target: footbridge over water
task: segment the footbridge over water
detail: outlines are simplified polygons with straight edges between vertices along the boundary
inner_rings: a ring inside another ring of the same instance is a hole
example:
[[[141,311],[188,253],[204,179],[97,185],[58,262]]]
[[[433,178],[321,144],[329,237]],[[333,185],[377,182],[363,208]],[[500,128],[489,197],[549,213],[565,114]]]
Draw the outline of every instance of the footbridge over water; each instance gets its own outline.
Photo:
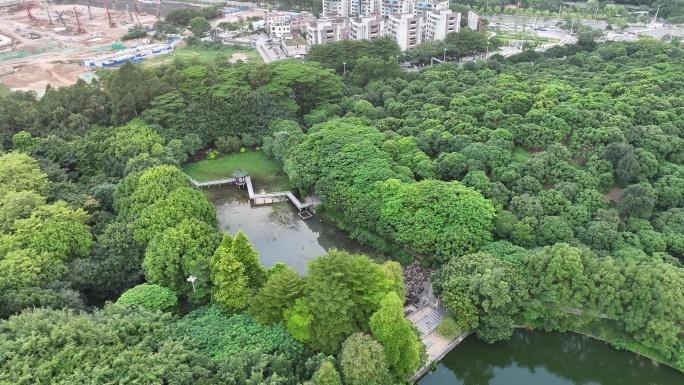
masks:
[[[247,176],[240,178],[230,178],[215,180],[200,182],[186,174],[192,184],[200,188],[204,187],[219,186],[229,184],[235,184],[239,187],[246,187],[249,195],[249,199],[253,201],[260,199],[266,200],[267,199],[285,198],[295,205],[300,212],[300,216],[304,219],[308,218],[312,215],[301,215],[303,210],[310,211],[316,204],[320,203],[314,198],[307,198],[306,202],[301,202],[292,192],[288,191],[268,193],[263,193],[255,194],[251,180],[251,177]]]

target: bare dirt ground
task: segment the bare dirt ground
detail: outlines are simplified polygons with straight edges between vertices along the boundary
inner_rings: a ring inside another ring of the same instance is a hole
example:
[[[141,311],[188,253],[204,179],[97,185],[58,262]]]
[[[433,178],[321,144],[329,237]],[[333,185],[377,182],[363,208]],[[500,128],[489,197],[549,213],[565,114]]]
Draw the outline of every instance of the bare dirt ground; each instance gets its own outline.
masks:
[[[617,187],[616,187],[603,197],[606,201],[607,202],[614,201],[619,204],[622,191],[623,190]]]
[[[240,12],[227,15],[221,18],[217,19],[211,21],[211,26],[215,27],[222,22],[234,22],[238,21],[239,17],[241,17],[246,21],[248,17],[253,17],[257,16],[265,19],[266,11],[262,9],[253,9]]]
[[[21,90],[43,92],[47,84],[57,87],[72,84],[83,74],[94,71],[93,67],[82,67],[79,62],[89,58],[111,52],[111,45],[126,33],[130,23],[122,24],[130,21],[129,15],[123,12],[110,10],[110,14],[115,26],[110,29],[105,8],[89,7],[93,19],[89,18],[87,6],[75,5],[79,20],[85,32],[77,34],[77,21],[73,5],[50,5],[51,25],[45,7],[36,2],[30,10],[36,21],[29,21],[24,7],[13,10],[0,10],[0,33],[15,40],[15,47],[0,51],[0,81],[14,90]],[[156,20],[155,16],[142,13],[137,16],[143,26],[152,26]],[[238,14],[244,18],[250,16],[263,15],[263,11],[250,10]],[[57,18],[56,12],[63,12],[62,18],[71,31],[63,31],[64,26]],[[124,41],[125,46],[142,43],[142,39]],[[27,37],[30,32],[41,35],[40,39],[31,39]],[[237,54],[234,60],[246,60]],[[230,15],[237,20],[237,14]]]
[[[234,63],[241,60],[245,62],[247,62],[249,58],[248,57],[248,56],[242,53],[233,53],[229,60],[229,62]]]

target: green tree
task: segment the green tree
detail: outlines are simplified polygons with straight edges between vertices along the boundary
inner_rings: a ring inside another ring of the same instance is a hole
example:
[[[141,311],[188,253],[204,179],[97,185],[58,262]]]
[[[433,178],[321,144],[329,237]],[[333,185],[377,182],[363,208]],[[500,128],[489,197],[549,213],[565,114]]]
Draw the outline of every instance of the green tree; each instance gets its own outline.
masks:
[[[381,265],[382,268],[393,283],[393,289],[399,298],[403,300],[405,298],[406,292],[402,270],[402,266],[397,262],[388,260]]]
[[[0,233],[10,233],[16,220],[28,218],[35,209],[47,203],[44,197],[33,191],[24,191],[14,192],[14,191],[6,194],[3,199],[0,199]]]
[[[418,369],[421,363],[420,348],[421,341],[412,328],[412,323],[404,317],[403,302],[394,292],[390,292],[383,299],[378,310],[370,317],[370,325],[373,336],[384,348],[386,357],[390,370],[400,381],[404,381]]]
[[[22,131],[12,136],[13,149],[19,151],[24,152],[28,152],[37,147],[40,141],[40,138],[33,138],[29,132]]]
[[[292,269],[287,266],[285,269],[269,277],[265,285],[259,289],[251,305],[250,312],[253,313],[262,324],[272,324],[280,322],[284,319],[283,311],[294,306],[296,300],[303,297],[306,293],[305,279]]]
[[[408,184],[401,183],[397,179],[376,183],[371,197],[383,200],[379,221],[375,224],[381,234],[385,234],[416,252],[428,254],[441,261],[446,261],[457,255],[461,255],[477,249],[491,239],[492,223],[494,216],[494,206],[479,193],[456,182],[445,182],[429,180]],[[457,211],[459,216],[452,216]]]
[[[620,199],[619,208],[620,214],[632,216],[638,218],[648,219],[651,215],[655,203],[656,197],[652,189],[642,185],[630,185],[622,191]]]
[[[135,309],[113,305],[91,312],[79,312],[72,310],[33,309],[0,322],[0,346],[8,356],[0,365],[4,382],[21,383],[30,378],[30,382],[48,383],[61,382],[86,383],[94,381],[98,383],[154,383],[166,378],[183,383],[194,383],[212,375],[210,358],[199,353],[192,341],[173,336],[175,323],[171,314],[143,309]],[[93,371],[94,366],[102,369]],[[39,367],[45,370],[34,370]]]
[[[329,361],[323,361],[320,367],[314,374],[312,378],[312,382],[316,385],[342,385],[342,381],[339,372],[335,368],[333,364]]]
[[[246,273],[245,265],[239,261],[233,251],[233,245],[234,241],[230,234],[224,233],[221,243],[212,256],[210,265],[211,269],[211,280],[214,285],[212,296],[213,301],[217,302],[230,311],[236,312],[246,308],[254,293],[252,289],[248,287],[249,278]]]
[[[355,333],[348,337],[342,345],[342,349],[339,357],[342,370],[343,381],[345,385],[381,385],[390,383],[390,378],[387,361],[385,355],[382,345],[369,336],[362,333]]]
[[[90,229],[85,222],[89,219],[89,215],[82,209],[74,210],[68,207],[63,201],[54,204],[40,206],[33,212],[29,218],[16,220],[13,225],[17,239],[24,245],[40,252],[52,253],[55,257],[65,261],[88,255],[93,243]]]
[[[212,227],[217,227],[217,219],[215,209],[198,189],[189,187],[181,187],[172,191],[165,197],[144,208],[139,214],[138,218],[131,224],[134,229],[134,238],[143,247],[147,245],[151,239],[168,228],[175,226],[183,220],[193,218],[206,223]]]
[[[521,311],[522,305],[528,297],[526,283],[521,273],[512,264],[485,253],[480,252],[455,259],[444,265],[432,279],[436,291],[440,296],[446,308],[451,311],[459,326],[464,330],[476,330],[479,337],[488,342],[492,342],[510,337],[515,324],[514,317]]]
[[[28,248],[9,252],[4,258],[0,259],[0,286],[4,289],[44,285],[52,282],[58,280],[63,277],[67,270],[67,266],[62,260],[49,253],[41,252]]]
[[[203,17],[196,17],[188,21],[188,29],[196,36],[200,37],[211,30],[211,26],[208,20]]]
[[[4,198],[7,193],[11,191],[34,191],[39,194],[45,193],[48,186],[47,175],[41,171],[37,161],[26,154],[13,152],[0,156],[0,199]]]
[[[117,186],[114,197],[114,207],[121,218],[132,219],[136,217],[147,207],[167,197],[169,193],[176,189],[190,186],[189,179],[174,166],[165,165],[150,168],[140,173],[133,173],[126,176]]]
[[[232,241],[231,252],[237,261],[243,264],[248,281],[248,287],[256,291],[266,282],[267,278],[266,271],[259,261],[258,255],[249,241],[248,237],[240,230]]]
[[[310,327],[311,346],[328,354],[337,352],[343,340],[357,330],[369,331],[368,323],[371,316],[379,307],[381,301],[389,291],[393,290],[393,281],[388,278],[382,267],[363,255],[353,255],[332,249],[328,255],[318,257],[307,264],[308,269],[307,282],[310,291],[305,304],[313,317]]]
[[[205,223],[194,219],[186,219],[177,225],[166,230],[158,235],[151,241],[146,249],[142,266],[148,282],[170,288],[180,295],[186,295],[196,302],[202,302],[209,295],[209,262],[212,254],[219,242],[219,235],[217,231]],[[196,291],[193,291],[193,286],[187,279],[191,274],[197,278],[194,284]]]
[[[140,306],[154,310],[167,310],[176,305],[177,305],[177,301],[176,294],[168,288],[152,284],[141,284],[130,289],[123,293],[119,298],[116,303],[121,305]]]
[[[311,332],[310,334],[311,325],[314,319],[306,298],[297,298],[295,302],[294,306],[288,308],[283,311],[283,315],[288,332],[297,340],[301,342],[309,342],[311,339]]]

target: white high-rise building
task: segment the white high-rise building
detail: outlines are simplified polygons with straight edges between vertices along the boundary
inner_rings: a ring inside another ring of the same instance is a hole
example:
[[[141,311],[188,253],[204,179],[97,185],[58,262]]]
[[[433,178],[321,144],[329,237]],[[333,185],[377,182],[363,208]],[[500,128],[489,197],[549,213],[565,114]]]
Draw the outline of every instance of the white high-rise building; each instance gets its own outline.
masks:
[[[307,28],[307,43],[309,46],[317,44],[325,44],[342,40],[347,38],[348,36],[346,21],[330,20],[326,20],[324,19],[308,25]]]
[[[382,0],[382,10],[381,12],[382,16],[389,16],[393,14],[407,14],[414,13],[415,9],[415,0]]]
[[[432,10],[426,11],[423,16],[424,23],[423,30],[424,33],[423,38],[424,41],[433,40],[442,40],[450,33],[459,32],[460,28],[460,22],[461,14],[450,10],[448,0],[440,3],[436,3]]]
[[[363,16],[382,12],[381,11],[382,4],[381,0],[323,0],[323,13],[326,14],[334,13],[342,17]]]
[[[469,28],[474,31],[478,31],[481,32],[483,28],[482,23],[480,18],[477,14],[472,11],[468,11],[467,18],[467,23]]]
[[[402,50],[414,48],[425,41],[442,40],[450,33],[459,32],[461,13],[451,11],[448,0],[444,1],[391,0],[323,0],[324,12],[329,17],[340,17],[336,20],[324,18],[306,28],[308,33],[307,40],[309,44],[323,44],[344,39],[363,40],[371,40],[386,35],[396,41]],[[478,15],[469,11],[468,18],[468,23],[480,31],[482,25]]]
[[[323,14],[336,14],[342,17],[350,17],[351,7],[352,0],[323,0],[323,9],[322,7]]]
[[[380,16],[364,16],[350,19],[349,26],[350,31],[349,38],[353,40],[374,40],[384,35],[384,19]]]
[[[393,14],[389,16],[388,15],[385,26],[385,34],[395,40],[398,44],[401,50],[406,50],[418,46],[422,41],[421,34],[422,36],[421,26],[422,18],[415,14]]]

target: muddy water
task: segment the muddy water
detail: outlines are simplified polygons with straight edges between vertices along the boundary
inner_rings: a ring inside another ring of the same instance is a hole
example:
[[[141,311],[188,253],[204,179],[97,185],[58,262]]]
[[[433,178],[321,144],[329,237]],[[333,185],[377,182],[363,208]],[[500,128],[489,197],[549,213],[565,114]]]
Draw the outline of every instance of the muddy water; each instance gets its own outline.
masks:
[[[222,231],[234,234],[240,229],[248,236],[259,256],[262,264],[267,268],[278,262],[286,263],[302,274],[306,273],[306,262],[326,253],[330,248],[335,248],[353,253],[362,253],[374,256],[374,251],[348,238],[348,234],[340,230],[333,224],[322,220],[316,216],[306,220],[300,218],[295,207],[288,201],[256,205],[250,202],[244,189],[239,189],[233,186],[222,186],[203,190],[206,196],[216,208],[220,226]],[[256,192],[260,192],[258,181],[253,180]]]

